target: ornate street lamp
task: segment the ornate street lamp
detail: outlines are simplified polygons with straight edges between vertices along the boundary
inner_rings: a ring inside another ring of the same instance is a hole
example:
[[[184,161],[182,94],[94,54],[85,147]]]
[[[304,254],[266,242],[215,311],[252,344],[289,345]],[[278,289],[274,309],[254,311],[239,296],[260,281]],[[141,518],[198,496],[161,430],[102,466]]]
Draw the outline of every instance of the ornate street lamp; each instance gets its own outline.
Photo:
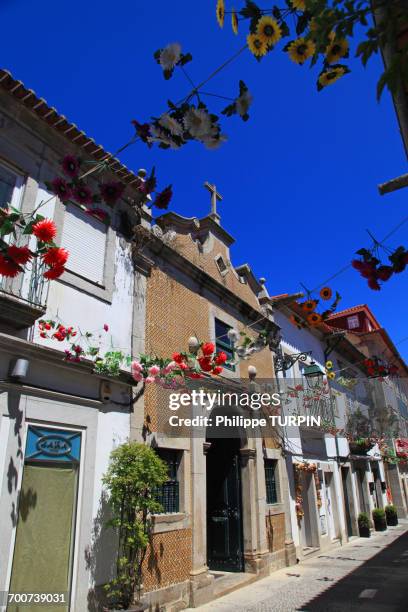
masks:
[[[307,384],[310,389],[316,389],[322,386],[324,373],[318,365],[313,361],[309,365],[305,366],[304,371],[303,369],[303,374],[306,379]]]
[[[297,362],[305,362],[310,355],[311,355],[312,351],[305,351],[300,353],[294,354],[283,354],[281,348],[277,348],[274,362],[275,366],[275,373],[280,371],[284,372],[288,370]]]

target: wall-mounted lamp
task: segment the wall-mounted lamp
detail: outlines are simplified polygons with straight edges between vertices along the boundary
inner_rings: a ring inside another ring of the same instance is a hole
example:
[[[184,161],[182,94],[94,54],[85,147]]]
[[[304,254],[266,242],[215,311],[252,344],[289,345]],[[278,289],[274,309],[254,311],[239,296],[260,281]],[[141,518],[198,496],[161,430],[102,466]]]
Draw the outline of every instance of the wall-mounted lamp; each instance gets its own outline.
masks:
[[[9,376],[12,380],[20,381],[24,380],[27,376],[29,365],[29,360],[24,358],[17,358],[10,363]]]

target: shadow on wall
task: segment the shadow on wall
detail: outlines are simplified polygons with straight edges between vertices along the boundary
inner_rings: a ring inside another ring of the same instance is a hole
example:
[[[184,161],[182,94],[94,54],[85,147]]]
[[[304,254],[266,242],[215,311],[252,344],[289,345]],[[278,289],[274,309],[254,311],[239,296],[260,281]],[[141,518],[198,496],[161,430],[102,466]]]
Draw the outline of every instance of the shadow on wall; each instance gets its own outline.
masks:
[[[10,456],[7,474],[7,486],[9,494],[12,495],[17,490],[18,480],[18,465],[23,458],[22,439],[22,432],[24,416],[24,412],[20,409],[21,393],[8,392],[8,414],[10,421],[14,423],[13,429],[17,442],[17,448],[15,458]],[[30,495],[30,500],[22,500],[17,499],[17,503],[12,500],[10,515],[13,527],[17,526],[18,514],[17,510],[19,503],[25,501],[26,517],[28,516],[28,512],[33,502],[34,506],[37,501],[32,499],[33,495]]]
[[[91,582],[94,586],[89,590],[88,597],[88,609],[92,612],[100,612],[106,604],[106,599],[103,586],[105,584],[115,577],[116,569],[117,545],[117,536],[112,528],[107,528],[106,525],[111,516],[107,493],[103,492],[101,496],[97,515],[94,520],[93,524],[91,544],[86,549],[85,554],[86,568],[90,571]]]

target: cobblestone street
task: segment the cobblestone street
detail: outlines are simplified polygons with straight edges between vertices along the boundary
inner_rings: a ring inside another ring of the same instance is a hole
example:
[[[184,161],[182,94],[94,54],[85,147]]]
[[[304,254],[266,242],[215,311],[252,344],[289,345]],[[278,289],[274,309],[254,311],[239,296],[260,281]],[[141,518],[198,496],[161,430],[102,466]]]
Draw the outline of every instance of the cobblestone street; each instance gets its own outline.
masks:
[[[402,612],[408,610],[408,526],[406,522],[381,533],[373,533],[370,539],[356,538],[344,546],[318,555],[296,566],[285,568],[274,573],[269,577],[234,592],[199,608],[200,612],[347,612],[351,611],[368,612]]]

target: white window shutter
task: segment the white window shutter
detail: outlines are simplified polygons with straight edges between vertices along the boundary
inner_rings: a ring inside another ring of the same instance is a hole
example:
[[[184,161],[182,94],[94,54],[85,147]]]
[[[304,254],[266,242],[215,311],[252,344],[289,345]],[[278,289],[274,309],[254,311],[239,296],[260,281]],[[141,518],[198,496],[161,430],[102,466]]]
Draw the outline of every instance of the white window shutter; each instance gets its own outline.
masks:
[[[106,243],[107,234],[106,227],[102,222],[87,214],[78,207],[72,204],[67,204],[66,209],[61,242],[61,246],[67,249],[70,253],[68,261],[66,266],[68,270],[77,274],[95,283],[103,284],[104,278]]]

